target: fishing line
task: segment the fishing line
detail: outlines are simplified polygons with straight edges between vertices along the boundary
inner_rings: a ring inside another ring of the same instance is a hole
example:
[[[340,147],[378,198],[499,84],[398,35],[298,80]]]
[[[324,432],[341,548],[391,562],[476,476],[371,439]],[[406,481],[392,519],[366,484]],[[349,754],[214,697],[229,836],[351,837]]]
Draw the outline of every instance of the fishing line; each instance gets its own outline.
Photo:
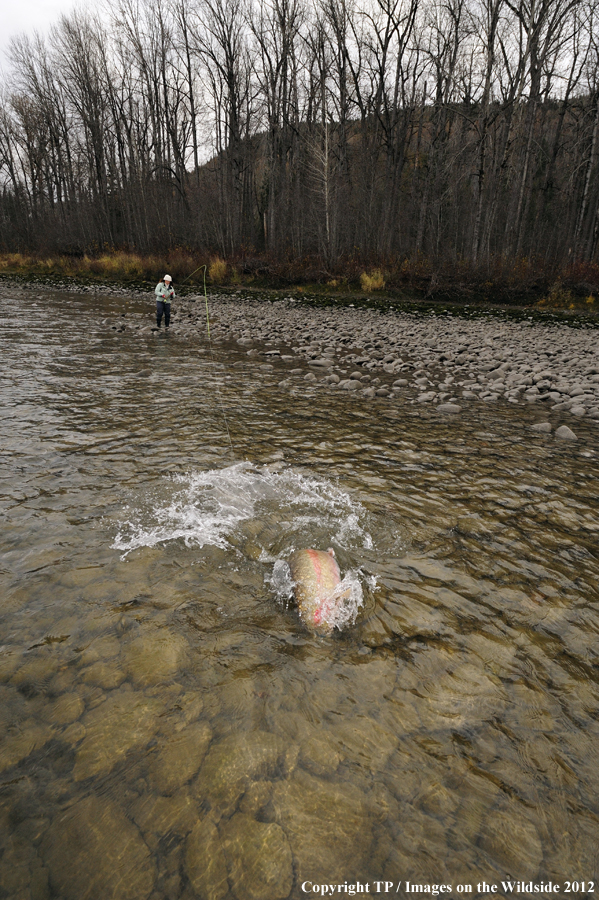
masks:
[[[205,302],[207,329],[207,333],[210,350],[214,366],[216,369],[216,361],[210,333],[209,309],[208,305],[206,283],[206,275],[207,265],[203,264],[196,269],[188,278],[203,268],[203,279]],[[231,452],[234,454],[234,450],[231,438],[227,419],[221,397],[220,387],[217,381],[217,388],[216,392],[218,401],[225,425]]]

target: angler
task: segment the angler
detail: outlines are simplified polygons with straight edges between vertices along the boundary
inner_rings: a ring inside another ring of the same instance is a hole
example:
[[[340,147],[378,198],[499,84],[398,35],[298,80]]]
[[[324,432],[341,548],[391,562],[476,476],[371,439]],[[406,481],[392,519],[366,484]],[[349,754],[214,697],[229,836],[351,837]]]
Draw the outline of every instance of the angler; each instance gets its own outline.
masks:
[[[172,287],[172,277],[166,274],[162,280],[155,288],[155,294],[157,299],[156,316],[156,321],[158,329],[160,328],[163,314],[165,319],[165,329],[168,329],[170,324],[170,315],[171,301],[175,298],[175,293]]]

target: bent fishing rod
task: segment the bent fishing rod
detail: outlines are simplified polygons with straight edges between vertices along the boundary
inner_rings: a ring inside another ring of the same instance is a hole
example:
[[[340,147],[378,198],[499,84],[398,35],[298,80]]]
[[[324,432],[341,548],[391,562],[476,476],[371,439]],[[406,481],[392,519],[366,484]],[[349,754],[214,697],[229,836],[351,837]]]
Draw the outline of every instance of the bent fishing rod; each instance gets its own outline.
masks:
[[[213,363],[216,364],[216,361],[211,340],[208,302],[207,298],[206,279],[207,264],[202,264],[193,272],[185,278],[181,284],[188,280],[197,272],[203,269],[203,280],[205,303],[207,326],[207,334]],[[227,419],[221,399],[220,393],[220,389],[217,385],[217,397],[225,425],[231,452],[234,453],[232,442]]]

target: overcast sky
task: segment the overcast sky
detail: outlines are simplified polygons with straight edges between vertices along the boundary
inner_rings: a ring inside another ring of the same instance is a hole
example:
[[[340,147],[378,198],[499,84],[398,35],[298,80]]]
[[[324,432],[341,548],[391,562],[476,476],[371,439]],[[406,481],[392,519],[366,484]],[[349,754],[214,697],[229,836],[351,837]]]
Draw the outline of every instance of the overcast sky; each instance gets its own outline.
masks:
[[[81,2],[75,3],[75,0],[0,0],[0,19],[2,26],[0,37],[0,59],[5,70],[10,41],[12,37],[24,32],[32,34],[35,29],[45,34],[51,26],[57,21],[61,13],[71,11],[76,5],[81,6]]]

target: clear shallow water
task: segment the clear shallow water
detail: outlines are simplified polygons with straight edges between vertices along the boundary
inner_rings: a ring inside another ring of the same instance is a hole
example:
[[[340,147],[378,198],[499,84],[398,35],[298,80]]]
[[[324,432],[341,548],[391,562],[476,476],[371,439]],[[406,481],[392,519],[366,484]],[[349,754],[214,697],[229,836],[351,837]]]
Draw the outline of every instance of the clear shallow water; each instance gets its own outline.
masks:
[[[235,347],[218,346],[214,361],[186,338],[114,334],[101,320],[118,314],[122,301],[68,295],[4,294],[0,346],[4,371],[1,420],[0,795],[0,897],[269,898],[306,896],[301,883],[368,882],[387,880],[458,885],[511,878],[586,882],[598,877],[598,513],[596,425],[578,421],[576,444],[532,432],[534,409],[476,404],[451,419],[395,401],[367,402],[301,385],[296,391],[278,390],[283,364],[267,372]],[[353,571],[365,599],[355,624],[329,638],[312,637],[270,584],[275,561],[299,546],[335,547],[342,573]],[[125,305],[127,312],[153,311],[151,299]],[[228,444],[221,410],[225,409],[234,450]]]

